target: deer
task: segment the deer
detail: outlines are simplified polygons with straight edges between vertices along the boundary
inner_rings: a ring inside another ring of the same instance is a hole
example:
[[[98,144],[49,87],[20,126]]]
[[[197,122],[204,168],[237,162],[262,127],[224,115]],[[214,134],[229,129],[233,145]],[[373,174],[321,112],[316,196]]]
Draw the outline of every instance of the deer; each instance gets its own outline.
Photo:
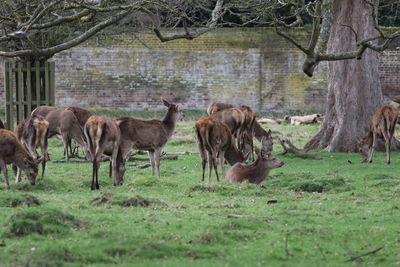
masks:
[[[0,129],[0,168],[3,173],[6,187],[7,190],[10,190],[9,180],[8,179],[7,164],[14,164],[23,171],[25,172],[28,179],[31,185],[35,185],[36,177],[38,173],[38,169],[37,167],[40,162],[43,158],[34,159],[30,153],[26,149],[18,140],[17,136],[12,132],[8,130],[4,129]]]
[[[217,167],[217,158],[219,158],[223,176],[225,177],[225,169],[224,167],[225,159],[232,165],[238,162],[242,162],[245,160],[245,156],[237,149],[229,128],[227,125],[217,120],[210,116],[203,116],[195,124],[195,130],[198,147],[202,163],[202,180],[204,183],[205,175],[205,170],[207,162],[207,155],[209,168],[208,177],[210,183],[212,170],[214,168],[217,180],[219,182],[219,177]]]
[[[126,160],[131,149],[133,147],[140,150],[147,150],[148,152],[152,168],[152,175],[155,176],[160,177],[160,156],[163,148],[174,132],[176,126],[177,120],[183,118],[183,114],[179,106],[179,105],[171,103],[163,98],[162,100],[163,104],[168,108],[168,110],[163,120],[159,120],[155,119],[151,120],[147,120],[131,117],[121,117],[116,119],[121,131],[121,147],[124,158]]]
[[[65,109],[72,111],[77,119],[82,128],[84,127],[86,122],[92,114],[87,110],[82,108],[73,106],[70,106]],[[72,145],[72,143],[70,139],[68,146],[70,150],[71,155],[75,155],[78,156],[78,147],[76,144],[73,150]]]
[[[252,135],[259,141],[261,142],[262,137],[265,136],[268,142],[268,147],[269,147],[268,151],[272,151],[273,147],[273,142],[271,134],[271,131],[267,131],[263,129],[263,128],[255,119],[255,114],[251,109],[250,107],[243,105],[236,106],[229,104],[218,102],[214,103],[213,103],[208,107],[207,112],[207,114],[210,115],[220,111],[232,108],[239,108],[242,112],[247,112],[251,113],[246,116],[249,118],[254,117],[254,120],[250,126],[247,126],[247,129],[251,129],[249,130],[252,131]],[[249,125],[252,120],[247,119],[247,121],[246,125]]]
[[[98,176],[98,172],[100,159],[103,154],[110,155],[111,167],[111,173],[113,177],[113,182],[114,186],[122,184],[125,170],[125,162],[120,151],[121,137],[120,129],[116,122],[116,121],[104,116],[94,115],[86,121],[84,128],[84,133],[88,142],[89,151],[90,157],[93,163],[92,176],[91,189],[94,190],[99,189]]]
[[[362,138],[358,146],[363,158],[363,162],[367,162],[371,163],[372,161],[374,151],[377,147],[378,137],[383,138],[385,142],[386,158],[387,165],[391,163],[390,153],[391,147],[392,138],[394,134],[396,124],[399,114],[399,110],[392,106],[384,106],[374,112],[370,120],[368,132],[366,136]]]
[[[42,155],[42,177],[44,176],[46,164],[46,161],[48,157],[48,132],[49,124],[47,120],[43,117],[39,115],[35,115],[27,118],[25,120],[18,124],[15,131],[17,138],[20,142],[28,151],[34,159],[38,159],[39,156],[36,150],[37,147],[40,147]],[[21,169],[17,168],[16,183],[19,183],[21,180]]]
[[[225,180],[231,182],[238,182],[240,183],[247,180],[251,183],[255,184],[259,184],[266,179],[271,169],[276,168],[281,168],[285,163],[276,158],[269,152],[268,152],[261,149],[257,151],[257,159],[253,163],[249,164],[241,163],[237,163],[230,168],[226,174]],[[261,142],[263,147],[267,145],[263,143],[267,140],[264,136]]]
[[[71,139],[75,140],[82,148],[85,154],[88,155],[88,152],[85,138],[83,128],[80,124],[77,118],[71,110],[60,108],[45,106],[41,106],[32,111],[32,115],[42,115],[49,123],[49,138],[56,136],[61,136],[64,146],[64,156],[67,161],[69,161],[70,157],[68,149],[68,145]]]

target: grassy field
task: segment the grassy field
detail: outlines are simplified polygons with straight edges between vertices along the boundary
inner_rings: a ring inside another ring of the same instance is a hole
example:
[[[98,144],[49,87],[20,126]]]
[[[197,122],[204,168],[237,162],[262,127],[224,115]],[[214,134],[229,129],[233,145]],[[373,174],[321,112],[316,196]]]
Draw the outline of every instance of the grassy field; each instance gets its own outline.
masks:
[[[200,183],[201,170],[199,155],[180,155],[178,160],[164,160],[161,164],[161,179],[151,177],[151,168],[143,169],[128,166],[124,186],[114,187],[108,175],[108,163],[102,163],[100,169],[100,191],[90,191],[91,163],[48,163],[45,178],[39,177],[36,186],[30,186],[25,178],[21,184],[16,185],[11,181],[11,191],[7,192],[2,182],[0,186],[0,266],[190,266],[339,266],[368,265],[395,266],[400,264],[400,153],[393,153],[393,164],[385,165],[384,153],[376,153],[374,163],[362,164],[360,154],[330,153],[319,152],[323,160],[302,159],[289,155],[277,156],[286,163],[282,168],[272,170],[262,187],[249,184],[216,183],[214,175],[212,183]],[[185,122],[180,122],[172,139],[165,148],[165,152],[197,151],[193,130],[194,118],[199,117],[199,112],[192,111],[187,114]],[[317,126],[302,126],[278,125],[271,129],[291,138],[295,145],[302,146],[317,130]],[[62,158],[62,145],[60,141],[51,139],[50,152],[53,160]],[[274,153],[280,153],[280,147],[275,143]],[[162,113],[149,114],[161,117]],[[122,114],[106,113],[113,116]]]

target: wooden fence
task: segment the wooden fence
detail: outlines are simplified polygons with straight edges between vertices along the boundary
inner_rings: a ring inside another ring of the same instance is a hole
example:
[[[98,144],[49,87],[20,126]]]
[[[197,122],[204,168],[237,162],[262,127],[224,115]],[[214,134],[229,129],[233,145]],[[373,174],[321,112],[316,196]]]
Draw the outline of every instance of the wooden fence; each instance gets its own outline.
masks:
[[[35,62],[5,62],[5,82],[6,104],[5,112],[6,114],[6,127],[11,130],[13,130],[17,124],[30,115],[32,110],[41,105],[46,105],[53,106],[55,102],[55,66],[54,62],[33,61]]]

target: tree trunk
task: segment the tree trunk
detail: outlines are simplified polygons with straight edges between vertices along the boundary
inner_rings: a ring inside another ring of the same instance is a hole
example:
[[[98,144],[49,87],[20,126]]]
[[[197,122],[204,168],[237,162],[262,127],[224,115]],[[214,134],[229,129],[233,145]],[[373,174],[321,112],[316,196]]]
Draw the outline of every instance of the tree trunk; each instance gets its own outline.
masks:
[[[348,60],[332,61],[328,63],[328,90],[327,107],[324,121],[319,132],[306,144],[305,148],[311,148],[324,149],[330,152],[353,152],[357,151],[357,143],[361,137],[365,135],[368,127],[368,122],[373,112],[382,105],[383,101],[379,78],[378,67],[378,56],[376,52],[367,49],[360,60]],[[333,5],[333,23],[330,34],[327,51],[329,53],[338,53],[357,50],[356,41],[377,35],[371,13],[371,7],[362,0],[336,0]],[[370,2],[376,2],[376,0]]]

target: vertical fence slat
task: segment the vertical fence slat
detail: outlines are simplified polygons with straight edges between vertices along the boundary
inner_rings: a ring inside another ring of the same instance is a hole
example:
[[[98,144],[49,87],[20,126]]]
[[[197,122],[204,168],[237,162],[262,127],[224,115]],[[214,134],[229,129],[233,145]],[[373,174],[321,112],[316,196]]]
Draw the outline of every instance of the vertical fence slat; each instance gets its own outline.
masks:
[[[23,76],[22,67],[23,65],[20,61],[17,65],[17,72],[18,86],[17,91],[18,89],[18,97],[16,102],[17,106],[18,113],[17,114],[17,124],[22,121],[24,116],[23,99]]]
[[[44,72],[45,80],[45,102],[48,107],[50,104],[50,92],[49,85],[50,81],[49,68],[49,62],[46,62],[44,63],[45,67],[45,74]]]
[[[11,63],[7,62],[5,62],[5,84],[6,104],[6,127],[11,130],[10,125],[12,115],[11,113],[11,109],[10,105],[12,105],[11,88],[10,74],[12,71],[12,67]]]
[[[26,90],[27,111],[27,115],[29,116],[32,111],[32,100],[31,75],[31,66],[30,62],[27,62],[26,67],[26,86],[27,92]]]
[[[41,104],[40,83],[41,85],[40,78],[40,63],[37,59],[35,62],[35,71],[36,95],[36,105],[38,108]]]
[[[50,82],[51,100],[51,105],[54,106],[55,104],[55,62],[50,62]]]

